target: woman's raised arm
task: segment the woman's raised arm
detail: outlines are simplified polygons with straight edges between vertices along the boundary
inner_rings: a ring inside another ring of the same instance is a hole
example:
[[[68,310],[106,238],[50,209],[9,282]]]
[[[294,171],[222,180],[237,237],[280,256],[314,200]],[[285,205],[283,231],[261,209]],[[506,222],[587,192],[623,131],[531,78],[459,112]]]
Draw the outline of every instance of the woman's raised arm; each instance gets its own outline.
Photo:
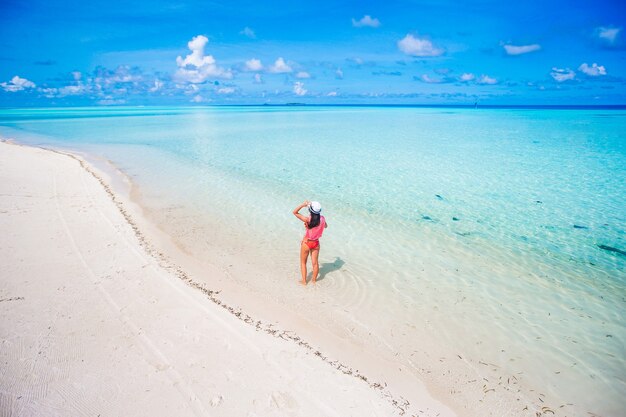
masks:
[[[300,214],[299,211],[303,208],[309,205],[309,201],[306,201],[305,199],[305,201],[293,210],[293,213],[297,218],[306,223],[308,220],[308,218]]]

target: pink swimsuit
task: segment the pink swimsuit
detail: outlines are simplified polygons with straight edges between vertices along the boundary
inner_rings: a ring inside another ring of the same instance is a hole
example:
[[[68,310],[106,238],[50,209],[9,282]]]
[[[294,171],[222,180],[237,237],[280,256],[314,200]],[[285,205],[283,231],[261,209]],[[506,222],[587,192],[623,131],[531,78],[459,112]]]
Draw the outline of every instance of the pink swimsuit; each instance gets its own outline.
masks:
[[[307,229],[304,237],[303,242],[311,249],[316,249],[319,245],[319,239],[322,235],[326,224],[324,216],[320,216],[320,221],[319,225],[311,229]]]

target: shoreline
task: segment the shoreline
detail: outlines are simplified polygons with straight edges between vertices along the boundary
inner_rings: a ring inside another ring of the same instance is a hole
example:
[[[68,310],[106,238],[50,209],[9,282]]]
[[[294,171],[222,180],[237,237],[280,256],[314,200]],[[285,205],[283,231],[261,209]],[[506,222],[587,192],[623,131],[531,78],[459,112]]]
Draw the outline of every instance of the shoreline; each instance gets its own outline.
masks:
[[[97,170],[82,158],[70,153],[47,148],[41,148],[48,151],[60,154],[76,160],[86,172],[93,176],[100,184],[132,229],[144,250],[151,256],[157,260],[162,268],[169,271],[188,286],[203,293],[207,299],[244,323],[254,327],[256,331],[261,331],[273,337],[292,342],[316,356],[323,362],[346,375],[351,376],[366,383],[370,388],[380,391],[381,396],[392,404],[401,415],[405,414],[410,403],[401,396],[395,396],[386,389],[388,383],[379,381],[373,381],[355,368],[328,357],[306,340],[297,335],[294,331],[288,330],[251,316],[238,307],[232,305],[236,303],[237,296],[241,297],[242,287],[234,289],[232,283],[229,289],[237,293],[234,300],[227,302],[220,297],[222,290],[209,289],[206,283],[194,279],[179,263],[186,263],[180,258],[186,256],[181,252],[181,248],[172,242],[176,247],[171,247],[169,243],[171,238],[153,224],[144,216],[140,216],[137,209],[145,210],[138,202],[139,198],[132,198],[134,186],[131,181],[128,199],[121,198],[102,177],[103,173]],[[107,161],[117,173],[127,178],[112,162]],[[143,230],[151,230],[153,240],[147,237]],[[188,260],[187,267],[192,270],[200,265],[191,265]],[[275,317],[280,315],[280,311],[273,311],[269,314]],[[137,205],[136,209],[127,208],[130,204]],[[162,243],[160,248],[154,242]],[[261,308],[260,310],[273,310]],[[316,331],[323,330],[318,327]],[[195,271],[199,275],[201,271]],[[367,360],[375,359],[371,357]]]
[[[167,246],[166,241],[156,246],[141,232],[149,228],[147,219],[138,217],[137,207],[130,208],[132,202],[116,194],[104,178],[112,182],[112,178],[108,178],[106,174],[95,168],[81,157],[65,152],[52,149],[45,149],[5,141],[0,146],[9,146],[30,149],[42,149],[47,153],[52,153],[75,160],[84,172],[98,182],[101,188],[122,216],[126,224],[130,227],[141,249],[155,261],[159,267],[194,291],[202,294],[205,300],[210,300],[216,307],[220,307],[231,316],[253,328],[257,332],[263,333],[265,337],[271,336],[275,339],[282,339],[290,344],[294,344],[299,351],[304,351],[306,355],[316,356],[320,366],[335,370],[343,375],[351,376],[354,381],[367,387],[395,410],[399,414],[412,413],[411,408],[416,407],[422,410],[438,410],[436,414],[454,416],[453,412],[430,396],[425,388],[420,386],[420,381],[414,381],[406,387],[420,388],[419,403],[411,405],[408,400],[392,392],[385,381],[380,382],[375,378],[336,359],[331,359],[331,355],[326,355],[292,331],[274,325],[252,317],[235,305],[225,301],[219,296],[222,290],[209,289],[207,285],[192,278],[194,272],[188,273],[175,263],[166,255],[157,246]],[[363,364],[375,358],[370,357],[364,352]],[[347,356],[352,357],[352,352],[346,352]],[[14,298],[7,298],[2,301],[12,300]],[[155,234],[159,233],[155,230],[151,230]]]

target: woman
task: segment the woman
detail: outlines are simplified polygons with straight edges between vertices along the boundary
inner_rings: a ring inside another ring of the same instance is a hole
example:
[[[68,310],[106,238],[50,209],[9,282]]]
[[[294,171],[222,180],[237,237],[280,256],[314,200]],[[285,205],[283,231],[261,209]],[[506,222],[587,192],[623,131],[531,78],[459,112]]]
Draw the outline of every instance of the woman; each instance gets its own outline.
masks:
[[[319,272],[319,265],[318,261],[320,245],[319,240],[323,233],[324,229],[328,226],[323,215],[321,217],[321,206],[319,202],[313,201],[314,202],[305,201],[294,210],[293,214],[304,223],[306,232],[301,243],[300,258],[300,262],[302,278],[302,284],[306,285],[307,268],[306,264],[308,259],[309,253],[311,254],[313,273],[312,282],[315,283]],[[308,206],[310,216],[307,217],[299,213],[301,209]]]

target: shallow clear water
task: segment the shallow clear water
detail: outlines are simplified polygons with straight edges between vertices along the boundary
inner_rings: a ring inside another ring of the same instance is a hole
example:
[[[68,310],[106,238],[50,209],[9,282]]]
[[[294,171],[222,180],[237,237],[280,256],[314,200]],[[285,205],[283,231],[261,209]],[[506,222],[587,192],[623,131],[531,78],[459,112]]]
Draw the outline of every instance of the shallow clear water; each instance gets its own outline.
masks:
[[[625,356],[626,254],[626,215],[626,110],[547,110],[308,107],[217,107],[213,108],[147,108],[0,110],[0,135],[28,143],[76,149],[109,158],[138,185],[151,217],[196,257],[216,261],[239,257],[256,266],[259,276],[249,277],[232,272],[232,278],[277,303],[312,310],[338,334],[364,341],[406,365],[427,379],[442,370],[452,370],[451,376],[432,377],[432,383],[447,387],[473,378],[466,369],[491,381],[514,375],[523,380],[522,396],[535,403],[537,391],[551,399],[554,407],[569,403],[566,415],[619,415],[626,405]],[[320,200],[329,224],[320,256],[323,277],[314,293],[307,293],[293,284],[298,278],[297,252],[302,229],[290,211],[304,199]],[[465,358],[463,365],[448,363],[459,353]]]

